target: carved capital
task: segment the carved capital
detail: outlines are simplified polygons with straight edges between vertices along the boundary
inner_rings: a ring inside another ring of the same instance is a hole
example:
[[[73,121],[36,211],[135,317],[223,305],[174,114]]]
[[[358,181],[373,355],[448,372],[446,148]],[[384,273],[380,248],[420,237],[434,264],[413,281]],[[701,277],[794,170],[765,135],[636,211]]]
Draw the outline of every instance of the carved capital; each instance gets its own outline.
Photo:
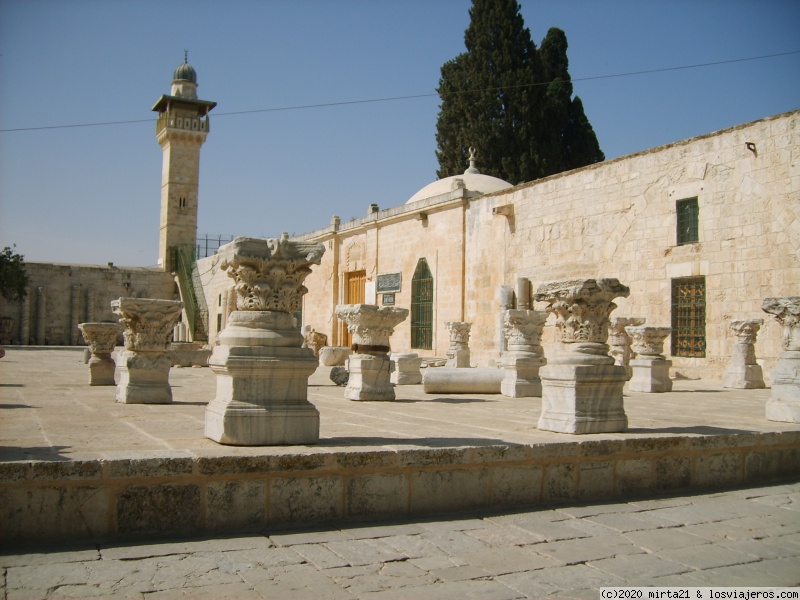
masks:
[[[451,346],[452,347],[468,346],[471,327],[471,323],[465,322],[446,322],[445,326],[449,333]]]
[[[737,338],[737,343],[750,345],[755,344],[758,332],[763,324],[763,319],[737,319],[731,321],[731,327]]]
[[[617,297],[628,297],[630,289],[615,278],[608,279],[593,279],[571,280],[542,284],[534,296],[535,300],[549,303],[545,310],[556,315],[556,325],[561,343],[588,343],[607,344],[610,314],[617,306],[612,300]]]
[[[763,311],[774,315],[776,319],[782,326],[782,338],[783,350],[788,351],[800,351],[800,297],[797,296],[793,297],[787,297],[767,298],[763,301],[762,306]]]
[[[324,246],[318,243],[298,242],[289,241],[285,233],[281,238],[264,239],[239,237],[219,249],[218,253],[222,260],[221,267],[234,281],[234,286],[237,296],[237,308],[241,311],[269,311],[292,312],[300,309],[302,305],[302,297],[309,290],[301,284],[311,272],[310,265],[319,265],[324,251]]]
[[[119,316],[119,320],[124,330],[125,348],[130,351],[149,352],[165,351],[170,340],[172,331],[180,318],[183,303],[179,301],[164,300],[141,298],[120,298],[111,302],[112,311]]]
[[[396,326],[408,317],[409,310],[395,307],[381,307],[363,304],[350,304],[348,305],[337,305],[336,310],[337,316],[345,322],[352,337],[354,346],[369,348],[365,352],[385,354],[389,352],[389,340]]]
[[[509,352],[517,351],[543,354],[541,346],[541,336],[544,325],[548,317],[548,313],[544,311],[528,310],[508,310],[503,312],[503,327]]]
[[[663,356],[663,345],[666,338],[671,332],[671,327],[635,326],[628,326],[624,328],[632,340],[632,349],[637,355],[644,356]]]
[[[90,349],[93,355],[109,355],[115,348],[120,330],[119,325],[112,323],[107,323],[98,322],[94,323],[82,323],[78,325],[83,337]]]
[[[630,346],[631,342],[630,338],[625,330],[625,326],[639,326],[645,324],[645,319],[640,317],[610,317],[609,322],[609,344],[612,346]]]

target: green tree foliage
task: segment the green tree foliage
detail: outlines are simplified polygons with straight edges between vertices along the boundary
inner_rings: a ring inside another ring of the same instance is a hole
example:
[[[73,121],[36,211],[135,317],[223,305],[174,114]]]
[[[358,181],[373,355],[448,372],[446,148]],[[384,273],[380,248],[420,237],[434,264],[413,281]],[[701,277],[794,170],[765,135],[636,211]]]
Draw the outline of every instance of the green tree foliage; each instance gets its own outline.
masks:
[[[7,301],[14,302],[21,301],[26,295],[26,290],[29,280],[23,260],[23,256],[17,253],[10,247],[5,247],[0,254],[0,293]]]
[[[438,178],[447,177],[464,171],[470,145],[477,147],[481,172],[516,184],[603,160],[603,155],[579,98],[572,98],[572,83],[568,72],[567,41],[564,32],[554,28],[549,31],[538,51],[524,23],[516,0],[473,0],[470,24],[465,33],[466,51],[442,66],[438,92],[442,100],[437,125],[437,157],[439,161]]]

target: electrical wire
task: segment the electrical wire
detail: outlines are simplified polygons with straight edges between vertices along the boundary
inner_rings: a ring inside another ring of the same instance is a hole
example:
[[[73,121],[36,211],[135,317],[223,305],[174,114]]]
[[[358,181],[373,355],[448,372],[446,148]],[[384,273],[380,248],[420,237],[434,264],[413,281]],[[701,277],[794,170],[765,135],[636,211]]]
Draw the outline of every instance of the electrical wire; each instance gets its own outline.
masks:
[[[438,92],[410,95],[312,104],[215,113],[215,118],[238,115],[296,110],[304,110],[352,105],[407,100],[439,96]],[[774,54],[681,66],[585,77],[573,78],[563,83],[591,81],[691,69],[715,66],[781,57],[791,55],[800,54],[800,50]],[[154,123],[156,119],[130,120],[102,122],[0,129],[0,133],[47,130],[131,124],[147,122]],[[503,89],[515,89],[550,85],[553,82],[542,82],[515,86],[509,86]],[[465,94],[478,93],[500,88],[485,88],[465,91],[458,93]]]

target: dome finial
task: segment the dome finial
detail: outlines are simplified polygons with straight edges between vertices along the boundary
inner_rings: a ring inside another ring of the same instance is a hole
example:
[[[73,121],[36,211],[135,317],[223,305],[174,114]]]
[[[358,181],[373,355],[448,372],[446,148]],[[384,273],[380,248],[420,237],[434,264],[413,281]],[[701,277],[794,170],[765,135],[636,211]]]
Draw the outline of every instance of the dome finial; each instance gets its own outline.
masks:
[[[476,161],[477,152],[474,146],[469,147],[469,158],[468,156],[469,164],[469,168],[464,171],[464,174],[472,173],[475,174],[481,173],[475,165]]]
[[[184,64],[188,64],[188,51],[186,48],[184,51]]]

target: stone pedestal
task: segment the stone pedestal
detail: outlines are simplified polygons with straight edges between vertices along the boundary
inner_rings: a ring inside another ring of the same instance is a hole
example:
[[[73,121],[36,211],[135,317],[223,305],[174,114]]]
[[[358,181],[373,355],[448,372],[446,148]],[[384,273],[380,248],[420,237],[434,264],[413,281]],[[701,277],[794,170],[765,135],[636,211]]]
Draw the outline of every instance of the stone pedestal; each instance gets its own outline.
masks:
[[[541,333],[548,315],[545,311],[525,310],[506,310],[503,320],[507,351],[502,358],[502,365],[505,373],[501,386],[501,394],[510,397],[542,397],[542,386],[538,371],[546,362],[541,344]]]
[[[763,323],[763,319],[738,319],[731,321],[731,326],[736,336],[737,340],[734,345],[731,359],[723,379],[723,387],[738,389],[761,389],[765,387],[761,365],[757,364],[754,346],[759,329]]]
[[[470,368],[470,350],[468,346],[471,326],[471,324],[466,322],[446,322],[445,325],[450,335],[450,346],[446,354],[447,358],[446,367],[457,368]]]
[[[630,362],[634,355],[631,349],[631,340],[625,329],[626,326],[639,326],[645,324],[645,319],[640,317],[610,317],[609,332],[609,337],[610,355],[614,360],[616,365],[626,367],[629,380],[632,376],[633,372]]]
[[[116,396],[118,402],[136,404],[167,404],[172,402],[172,394],[169,382],[170,359],[167,350],[173,328],[180,318],[183,304],[179,301],[162,300],[141,298],[121,298],[111,302],[113,312],[119,316],[124,332],[125,350],[118,355],[117,367],[120,375]]]
[[[389,339],[395,327],[407,317],[409,310],[395,307],[381,307],[363,304],[337,305],[335,314],[346,323],[353,340],[352,348],[353,352],[348,359],[349,380],[344,395],[346,399],[363,401],[376,400],[395,400],[395,392],[390,377]]]
[[[768,420],[785,422],[800,423],[800,297],[784,297],[780,298],[768,298],[763,301],[762,308],[765,312],[775,315],[776,320],[782,325],[782,352],[771,374],[772,382],[771,398],[766,404],[766,416]]]
[[[421,369],[422,358],[415,353],[391,353],[390,358],[392,364],[391,369],[390,381],[395,385],[413,385],[422,383],[422,378]]]
[[[120,330],[118,325],[114,323],[82,323],[78,325],[91,353],[87,362],[89,370],[89,386],[115,386],[115,369],[116,365],[111,355],[116,345],[118,336]]]
[[[668,373],[673,362],[664,358],[663,351],[664,340],[671,334],[671,328],[667,327],[637,326],[626,326],[625,330],[632,340],[632,349],[636,354],[636,358],[631,360],[632,374],[628,387],[630,391],[653,393],[667,392],[672,390],[672,381]]]
[[[539,370],[542,383],[542,412],[538,425],[539,429],[572,434],[620,432],[627,430],[627,419],[623,403],[623,387],[627,379],[626,367],[615,365],[609,354],[608,339],[609,315],[617,306],[611,301],[617,297],[627,297],[630,290],[616,279],[587,279],[563,281],[541,285],[534,296],[534,300],[548,302],[546,310],[555,314],[558,334],[562,351]]]
[[[324,248],[320,243],[291,243],[285,233],[280,239],[238,238],[218,250],[222,267],[234,281],[238,310],[231,313],[209,360],[209,366],[216,376],[216,395],[207,407],[205,415],[205,436],[221,444],[255,446],[313,444],[319,441],[319,412],[307,399],[308,378],[319,365],[312,349],[303,348],[303,336],[294,324],[292,313],[300,308],[306,289],[301,283],[311,271],[310,265],[320,263]]]

